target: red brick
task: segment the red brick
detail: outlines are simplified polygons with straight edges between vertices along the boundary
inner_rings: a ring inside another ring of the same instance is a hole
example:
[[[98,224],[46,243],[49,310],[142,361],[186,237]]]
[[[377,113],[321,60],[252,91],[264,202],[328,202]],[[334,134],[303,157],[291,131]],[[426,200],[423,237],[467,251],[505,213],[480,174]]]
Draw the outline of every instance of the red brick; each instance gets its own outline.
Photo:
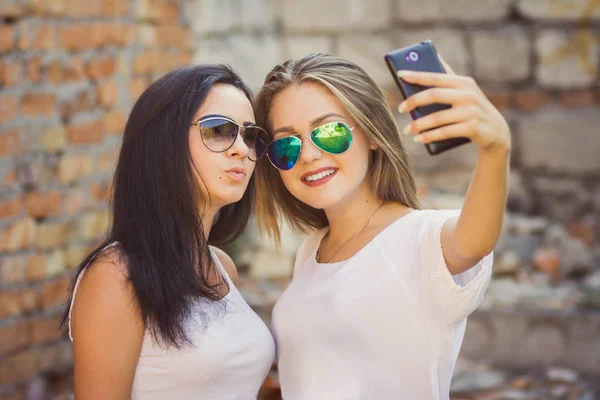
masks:
[[[85,72],[88,77],[94,80],[98,80],[112,76],[115,71],[116,67],[116,61],[114,57],[97,57],[87,62],[85,66]]]
[[[22,68],[20,64],[16,62],[5,62],[0,65],[0,85],[7,87],[15,86],[19,84],[21,79],[21,74]]]
[[[100,183],[93,184],[90,188],[90,194],[96,201],[104,203],[108,203],[110,199],[111,191],[110,185],[106,182],[98,182]]]
[[[168,0],[141,0],[135,3],[134,16],[139,20],[144,20],[166,22],[173,22],[177,21],[179,17],[180,7],[178,3]]]
[[[4,179],[2,182],[6,184],[10,184],[17,183],[17,170],[15,169],[8,171],[5,176],[4,174]]]
[[[13,4],[6,4],[8,1],[4,0],[3,5],[0,9],[0,18],[14,18],[21,17],[25,13],[24,4],[20,4],[18,0],[13,0]]]
[[[83,63],[78,59],[72,59],[68,62],[63,64],[60,60],[55,60],[45,65],[44,69],[47,77],[50,82],[59,84],[81,80],[84,76],[83,69]]]
[[[99,12],[99,9],[97,0],[69,0],[67,6],[64,11],[65,16],[78,18],[93,17],[98,16]]]
[[[521,91],[517,92],[515,96],[515,101],[516,105],[520,110],[525,111],[534,111],[550,103],[552,97],[546,92],[541,90],[533,89],[528,89]]]
[[[164,55],[157,51],[145,51],[138,54],[135,58],[133,62],[133,73],[137,75],[142,75],[149,74],[157,72],[160,68],[161,62],[165,59]]]
[[[40,82],[41,78],[41,73],[42,69],[41,64],[41,58],[38,56],[35,56],[24,61],[25,69],[25,73],[27,77],[32,83],[36,83]]]
[[[26,92],[21,99],[20,107],[20,111],[27,116],[48,116],[52,115],[56,107],[56,101],[54,93],[42,93]]]
[[[130,99],[136,101],[139,97],[145,90],[149,85],[149,84],[146,79],[140,78],[134,78],[130,80],[129,85],[129,91]]]
[[[60,111],[61,115],[64,119],[69,120],[76,114],[80,112],[90,110],[97,106],[96,99],[95,90],[92,88],[86,88],[77,93],[73,98],[66,100],[60,104]]]
[[[563,274],[561,264],[560,257],[556,250],[552,249],[548,249],[540,248],[535,253],[532,260],[532,264],[534,269],[544,273],[549,276],[553,283],[557,283],[562,280]]]
[[[35,311],[38,307],[38,295],[35,289],[31,288],[27,288],[23,289],[11,289],[0,292],[0,319],[17,316]]]
[[[124,114],[119,111],[115,110],[110,110],[105,114],[103,119],[104,129],[108,134],[113,135],[118,135],[123,133],[126,122],[126,118]]]
[[[102,106],[113,106],[118,102],[119,98],[119,89],[117,83],[114,81],[110,81],[99,84],[97,88],[97,95],[98,103]]]
[[[101,38],[101,45],[105,46],[108,45],[124,46],[131,43],[134,35],[133,25],[123,23],[115,22],[105,22],[97,25],[98,37]]]
[[[594,91],[590,90],[574,90],[572,91],[561,92],[558,99],[560,105],[569,108],[573,108],[582,107],[594,104],[595,96]]]
[[[19,33],[18,48],[22,50],[49,50],[57,47],[56,28],[52,23],[30,20],[26,20],[19,23]]]
[[[34,220],[30,216],[17,221],[0,231],[0,252],[8,252],[26,249],[32,246],[35,240],[37,226]]]
[[[493,92],[487,93],[486,94],[491,103],[500,111],[504,111],[512,107],[512,97],[509,92],[501,91],[497,91]]]
[[[0,157],[12,154],[17,154],[20,150],[20,140],[18,131],[14,130],[0,132]]]
[[[70,3],[74,1],[58,0],[49,1],[39,0],[29,0],[28,4],[30,12],[36,15],[51,16],[65,16],[65,9],[71,5],[66,3],[68,2]]]
[[[117,155],[114,149],[107,149],[102,152],[99,157],[95,170],[100,173],[107,172],[113,172],[116,166],[116,159]]]
[[[0,53],[8,52],[14,49],[15,45],[15,29],[10,25],[4,25],[0,27]]]
[[[14,97],[10,95],[6,95],[4,96],[0,96],[0,122],[6,122],[14,119],[17,113],[17,107],[16,102]]]
[[[16,169],[12,169],[4,176],[3,183],[8,184],[13,184],[17,182],[17,176]]]
[[[173,46],[179,48],[189,48],[191,45],[191,33],[189,30],[182,27],[178,25],[159,25],[155,27],[156,42],[160,46]]]
[[[43,317],[32,321],[30,325],[31,331],[31,340],[34,345],[44,343],[55,341],[61,338],[62,334],[59,327],[59,318],[55,315],[47,317]]]
[[[22,198],[13,198],[13,199],[0,202],[0,219],[10,218],[21,214],[22,206]]]
[[[94,30],[94,26],[92,25],[81,23],[74,23],[60,28],[58,34],[63,47],[67,50],[82,50],[88,48],[93,48],[97,47],[97,35]]]
[[[48,192],[32,192],[27,194],[24,199],[29,215],[35,218],[41,218],[59,214],[61,209],[63,198],[62,192],[54,191]]]
[[[19,297],[22,313],[29,314],[38,310],[39,308],[39,294],[35,288],[20,289],[20,299]]]
[[[83,189],[72,189],[67,192],[65,200],[65,213],[68,215],[72,215],[77,214],[83,211],[88,211],[92,209],[95,205],[91,198],[88,195],[87,191]]]
[[[37,225],[36,237],[35,242],[38,249],[52,249],[61,246],[65,243],[68,229],[67,223],[57,222],[45,222]]]
[[[84,144],[97,143],[102,140],[104,135],[103,130],[103,123],[101,119],[89,122],[82,123],[75,125],[72,124],[67,127],[67,139],[70,144],[79,145]]]
[[[0,320],[9,317],[20,315],[22,311],[20,296],[18,291],[13,289],[14,290],[5,290],[2,292],[0,292]]]
[[[37,355],[36,350],[27,350],[6,358],[0,361],[0,385],[11,385],[16,383],[25,382],[34,376],[38,370]]]
[[[33,254],[28,258],[26,270],[26,277],[27,281],[32,282],[43,280],[46,276],[46,256],[42,253]]]
[[[67,298],[68,294],[68,290],[70,283],[70,276],[65,276],[44,284],[41,289],[40,304],[42,309],[46,309],[64,304]]]
[[[55,277],[63,273],[67,267],[68,261],[64,251],[57,249],[48,253],[40,252],[33,254],[24,262],[25,266],[25,277],[28,282],[33,282]]]
[[[119,0],[99,0],[100,2],[99,7],[101,15],[108,16],[128,16],[131,11],[131,7],[130,2]]]
[[[31,343],[31,334],[30,325],[28,321],[16,321],[0,328],[0,355],[6,354],[7,352],[16,350],[28,345]]]
[[[585,221],[573,223],[568,226],[568,232],[570,236],[581,239],[591,250],[596,246],[596,235],[593,223],[586,223]]]
[[[25,256],[19,255],[13,255],[11,256],[3,256],[0,260],[0,281],[5,285],[9,285],[24,282],[24,272],[26,260]]]

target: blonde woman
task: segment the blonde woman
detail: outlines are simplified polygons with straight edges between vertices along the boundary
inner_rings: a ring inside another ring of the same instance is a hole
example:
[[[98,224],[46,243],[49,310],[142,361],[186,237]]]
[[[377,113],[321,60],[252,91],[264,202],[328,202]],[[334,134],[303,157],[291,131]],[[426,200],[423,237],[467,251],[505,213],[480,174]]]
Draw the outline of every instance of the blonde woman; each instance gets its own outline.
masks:
[[[453,137],[469,137],[476,146],[480,156],[462,210],[419,210],[413,178],[395,121],[382,92],[361,68],[345,60],[318,53],[274,67],[257,97],[257,124],[267,127],[271,142],[267,150],[268,157],[257,165],[258,214],[261,227],[278,240],[281,216],[309,236],[297,253],[293,279],[273,311],[273,330],[276,338],[282,394],[285,399],[448,399],[453,370],[465,332],[466,318],[480,304],[491,275],[493,249],[500,234],[506,200],[511,138],[507,123],[471,78],[450,74],[403,72],[402,80],[433,87],[406,100],[398,107],[402,113],[432,103],[446,103],[453,108],[417,120],[403,130],[422,143]]]

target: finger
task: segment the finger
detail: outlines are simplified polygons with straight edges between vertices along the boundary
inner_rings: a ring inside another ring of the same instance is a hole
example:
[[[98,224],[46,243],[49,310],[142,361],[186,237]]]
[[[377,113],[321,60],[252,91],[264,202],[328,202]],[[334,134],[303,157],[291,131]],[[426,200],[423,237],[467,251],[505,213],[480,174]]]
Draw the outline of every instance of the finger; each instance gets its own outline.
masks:
[[[456,73],[450,65],[443,59],[441,55],[438,54],[438,57],[440,61],[447,73],[454,75],[458,75]]]
[[[475,103],[477,99],[476,94],[470,91],[463,91],[454,89],[440,88],[430,88],[415,94],[406,99],[399,105],[398,110],[400,113],[409,112],[419,107],[437,103],[452,105],[462,105]]]
[[[413,140],[418,143],[426,144],[452,138],[465,137],[470,137],[474,130],[473,124],[469,121],[460,123],[449,125],[425,132],[418,135],[414,136]]]
[[[419,71],[401,70],[396,74],[403,80],[409,83],[418,84],[424,86],[428,86],[452,88],[458,88],[463,87],[476,86],[474,79],[470,77],[452,74],[427,72]]]
[[[477,117],[477,109],[474,107],[462,106],[464,107],[458,107],[436,112],[420,118],[412,122],[404,127],[403,132],[405,135],[413,134],[430,130],[443,126],[456,123],[460,123]]]

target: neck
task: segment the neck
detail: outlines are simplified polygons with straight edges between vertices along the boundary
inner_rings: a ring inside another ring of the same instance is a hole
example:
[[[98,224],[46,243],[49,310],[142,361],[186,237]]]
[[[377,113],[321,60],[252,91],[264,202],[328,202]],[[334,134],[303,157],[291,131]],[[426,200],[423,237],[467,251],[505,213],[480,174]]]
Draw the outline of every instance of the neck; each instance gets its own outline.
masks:
[[[325,210],[329,223],[328,241],[331,243],[342,243],[364,227],[366,222],[381,205],[382,203],[372,191],[366,182],[359,190],[358,193],[351,195],[351,199],[333,207]]]

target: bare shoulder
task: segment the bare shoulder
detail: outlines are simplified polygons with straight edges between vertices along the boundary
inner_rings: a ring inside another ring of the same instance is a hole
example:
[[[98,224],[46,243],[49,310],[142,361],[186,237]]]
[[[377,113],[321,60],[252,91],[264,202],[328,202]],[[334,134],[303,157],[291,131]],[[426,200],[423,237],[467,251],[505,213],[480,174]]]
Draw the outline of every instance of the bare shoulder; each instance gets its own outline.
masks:
[[[113,324],[126,322],[123,328],[130,328],[140,333],[140,328],[143,335],[143,326],[131,284],[128,278],[126,261],[118,248],[112,247],[99,254],[86,269],[74,297],[71,328],[75,342],[78,333],[88,331],[90,327],[97,324],[107,327]]]
[[[75,374],[75,398],[99,399],[108,398],[121,399],[130,398],[135,371],[144,337],[144,325],[140,315],[131,284],[128,278],[126,261],[116,247],[105,250],[87,267],[75,295],[72,311],[71,330],[73,339]]]
[[[226,254],[223,250],[213,246],[211,247],[215,252],[221,263],[225,269],[228,274],[230,278],[236,286],[238,283],[238,276],[237,269],[233,261],[230,256]]]

